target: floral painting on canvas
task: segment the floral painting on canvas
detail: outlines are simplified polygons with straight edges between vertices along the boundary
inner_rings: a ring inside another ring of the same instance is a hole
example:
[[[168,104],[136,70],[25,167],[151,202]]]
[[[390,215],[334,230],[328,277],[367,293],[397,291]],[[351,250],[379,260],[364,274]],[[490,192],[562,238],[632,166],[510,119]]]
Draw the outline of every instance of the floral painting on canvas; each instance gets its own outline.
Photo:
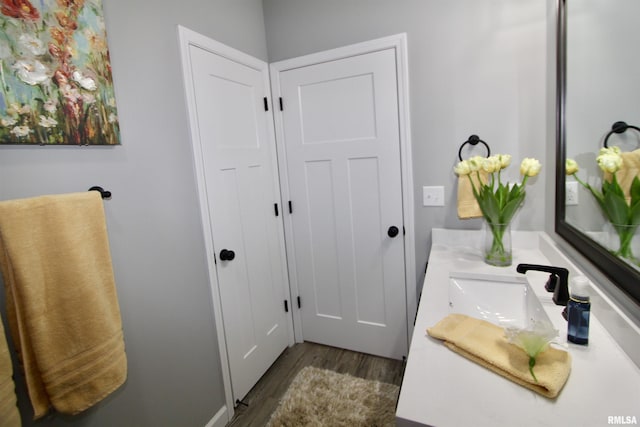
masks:
[[[102,10],[102,0],[0,0],[0,139],[0,144],[81,145],[120,145],[120,135],[110,61]]]

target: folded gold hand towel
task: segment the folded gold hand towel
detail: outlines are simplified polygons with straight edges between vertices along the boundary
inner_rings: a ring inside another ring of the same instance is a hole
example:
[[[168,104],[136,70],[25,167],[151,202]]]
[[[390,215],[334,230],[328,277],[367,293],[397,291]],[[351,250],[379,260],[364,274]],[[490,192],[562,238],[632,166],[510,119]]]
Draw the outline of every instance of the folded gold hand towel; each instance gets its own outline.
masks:
[[[5,335],[3,323],[0,318],[0,427],[21,427],[21,420],[17,405],[15,390],[15,385],[12,377],[13,373],[11,358],[9,352]]]
[[[487,182],[488,178],[488,173],[479,170],[480,180],[478,180],[478,175],[474,172],[467,176],[460,176],[458,179],[457,206],[458,215],[460,219],[466,219],[482,217],[482,212],[474,195],[471,183],[469,177],[473,180],[476,190],[481,185]]]
[[[620,153],[623,161],[621,168],[616,174],[616,179],[624,193],[628,203],[630,203],[630,190],[633,180],[637,175],[640,179],[640,149],[630,152],[624,152]],[[605,172],[604,177],[609,183],[612,179],[612,175]]]
[[[85,192],[0,202],[0,265],[6,290],[9,327],[25,374],[28,391],[36,419],[46,414],[51,406],[62,413],[75,414],[97,403],[125,382],[127,368],[120,313],[115,287],[102,200],[98,191]]]
[[[571,367],[571,357],[567,352],[550,347],[545,351],[538,355],[534,369],[538,382],[533,379],[529,370],[529,356],[520,348],[508,342],[503,329],[489,322],[460,314],[450,314],[432,327],[427,329],[427,333],[432,337],[442,340],[447,347],[456,352],[514,382],[535,391],[548,398],[555,398],[559,393],[568,379]]]

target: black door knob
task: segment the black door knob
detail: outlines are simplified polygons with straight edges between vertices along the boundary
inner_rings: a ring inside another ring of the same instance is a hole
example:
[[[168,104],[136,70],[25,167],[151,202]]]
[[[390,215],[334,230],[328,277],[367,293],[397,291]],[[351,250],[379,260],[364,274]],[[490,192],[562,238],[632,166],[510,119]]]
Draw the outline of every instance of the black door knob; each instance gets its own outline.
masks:
[[[232,250],[230,250],[224,249],[220,251],[220,260],[223,261],[232,261],[235,257],[235,252]]]
[[[399,230],[398,227],[394,226],[389,227],[389,228],[387,233],[389,237],[394,238],[399,234]]]

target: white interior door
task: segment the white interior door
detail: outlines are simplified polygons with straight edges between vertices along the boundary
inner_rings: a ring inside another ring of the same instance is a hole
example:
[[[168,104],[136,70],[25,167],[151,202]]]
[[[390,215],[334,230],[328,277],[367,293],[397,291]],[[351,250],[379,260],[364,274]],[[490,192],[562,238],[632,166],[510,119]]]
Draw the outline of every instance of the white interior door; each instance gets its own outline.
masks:
[[[216,268],[230,375],[234,401],[241,400],[289,343],[284,303],[288,289],[284,260],[281,218],[276,216],[275,205],[279,205],[279,190],[271,114],[265,110],[264,101],[268,94],[268,69],[266,63],[252,59],[252,66],[236,61],[190,44],[189,49],[197,125],[198,156],[201,156],[207,209],[215,254],[217,259]]]
[[[287,188],[284,193],[291,201],[292,212],[286,227],[290,277],[301,298],[302,337],[306,340],[388,357],[401,358],[407,351],[406,293],[403,230],[403,211],[399,119],[395,49],[385,49],[340,59],[317,61],[307,65],[288,68],[286,64],[271,64],[275,95],[282,98],[283,111],[278,113],[280,147],[284,147]]]

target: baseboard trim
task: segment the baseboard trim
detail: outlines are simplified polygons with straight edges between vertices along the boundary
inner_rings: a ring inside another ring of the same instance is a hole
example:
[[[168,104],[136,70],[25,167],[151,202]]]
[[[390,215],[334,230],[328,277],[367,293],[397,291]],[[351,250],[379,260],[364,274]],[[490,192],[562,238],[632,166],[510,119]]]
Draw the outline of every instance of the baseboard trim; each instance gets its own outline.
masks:
[[[227,409],[226,405],[220,408],[220,409],[214,416],[204,427],[225,427],[229,420],[228,418]]]

